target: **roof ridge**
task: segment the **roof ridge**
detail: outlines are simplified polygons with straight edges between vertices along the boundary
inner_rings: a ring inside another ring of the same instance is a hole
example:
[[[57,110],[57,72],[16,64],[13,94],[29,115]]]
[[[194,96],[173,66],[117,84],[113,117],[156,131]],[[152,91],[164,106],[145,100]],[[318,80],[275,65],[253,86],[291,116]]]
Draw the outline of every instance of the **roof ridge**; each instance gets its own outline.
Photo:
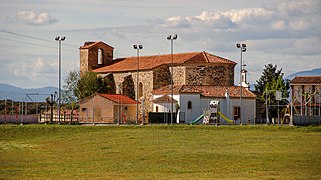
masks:
[[[80,46],[80,49],[84,49],[91,48],[91,47],[96,45],[100,43],[104,44],[105,45],[114,49],[115,48],[110,45],[102,41],[96,41],[90,42],[92,41],[88,41],[84,43],[91,43],[86,45],[85,44],[82,46]]]
[[[178,92],[181,92],[181,90],[185,85],[186,84],[182,84],[180,88],[179,87]]]
[[[115,102],[115,101],[111,99],[106,96],[102,96],[105,95],[109,95],[106,93],[98,93],[98,95],[113,102]]]
[[[295,76],[295,78],[297,77],[301,78],[299,77],[321,77],[321,75],[303,75],[299,76]]]
[[[170,54],[156,54],[154,55],[147,55],[141,56],[140,54],[139,58],[152,57],[168,56],[172,55]],[[200,54],[202,52],[198,52],[194,51],[196,52],[186,52],[176,53],[172,54],[175,56],[176,55],[193,54],[196,53],[196,55]],[[130,56],[128,57],[120,57],[113,60],[122,59],[137,58],[137,56]]]
[[[202,51],[202,53],[208,63],[209,63],[209,60],[206,52],[204,51]]]

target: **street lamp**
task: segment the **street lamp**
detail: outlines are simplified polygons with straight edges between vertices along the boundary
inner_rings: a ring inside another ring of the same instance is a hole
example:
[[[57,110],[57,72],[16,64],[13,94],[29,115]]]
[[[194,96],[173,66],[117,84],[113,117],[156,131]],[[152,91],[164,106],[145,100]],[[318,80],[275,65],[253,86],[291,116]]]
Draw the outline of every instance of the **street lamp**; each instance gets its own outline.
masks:
[[[136,82],[137,80],[136,85],[136,104],[137,102],[136,111],[136,125],[138,122],[138,118],[139,110],[138,105],[139,107],[139,52],[142,48],[143,50],[143,45],[133,45],[133,48],[137,50],[137,74],[136,79],[137,77]],[[142,119],[142,124],[144,124],[143,120]]]
[[[59,42],[59,54],[58,69],[58,87],[59,85],[58,92],[58,124],[60,124],[60,112],[61,96],[61,42],[65,40],[65,37],[62,37],[58,36],[54,39]]]
[[[177,39],[178,35],[176,34],[175,33],[172,37],[172,35],[168,35],[167,38],[167,39],[171,41],[171,124],[173,124],[173,41]]]
[[[238,43],[237,42],[236,47],[240,49],[240,125],[244,124],[243,123],[243,117],[242,119],[243,114],[242,95],[242,75],[243,67],[242,56],[243,52],[246,52],[246,44],[242,44]]]

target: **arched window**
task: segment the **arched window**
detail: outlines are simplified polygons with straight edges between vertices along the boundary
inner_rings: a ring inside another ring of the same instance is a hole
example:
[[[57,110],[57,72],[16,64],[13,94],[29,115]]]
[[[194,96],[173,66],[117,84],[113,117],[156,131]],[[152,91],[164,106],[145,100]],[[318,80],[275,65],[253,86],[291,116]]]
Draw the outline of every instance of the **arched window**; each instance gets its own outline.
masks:
[[[143,85],[141,81],[139,84],[139,97],[140,99],[143,95]]]
[[[156,112],[160,111],[159,110],[158,106],[156,106]]]
[[[246,82],[245,75],[245,73],[242,73],[242,77],[241,75],[242,79],[241,82]]]
[[[187,109],[192,109],[192,102],[190,101],[188,101],[187,105]]]
[[[99,65],[103,64],[104,60],[103,54],[103,50],[102,49],[98,49],[98,54],[97,58],[98,56],[97,62]]]

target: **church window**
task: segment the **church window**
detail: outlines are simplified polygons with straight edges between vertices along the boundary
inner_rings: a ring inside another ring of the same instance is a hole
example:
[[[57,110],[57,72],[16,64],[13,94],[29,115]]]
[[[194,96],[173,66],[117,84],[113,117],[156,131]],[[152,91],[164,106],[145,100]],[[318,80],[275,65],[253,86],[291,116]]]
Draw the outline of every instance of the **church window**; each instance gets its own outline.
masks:
[[[141,81],[139,84],[139,97],[140,99],[143,95],[143,85]]]
[[[188,101],[187,105],[187,109],[192,109],[192,102],[190,101]]]
[[[236,120],[240,118],[240,107],[234,107],[234,120]]]
[[[103,54],[103,50],[102,49],[98,49],[98,59],[97,60],[99,65],[103,64],[104,60]]]

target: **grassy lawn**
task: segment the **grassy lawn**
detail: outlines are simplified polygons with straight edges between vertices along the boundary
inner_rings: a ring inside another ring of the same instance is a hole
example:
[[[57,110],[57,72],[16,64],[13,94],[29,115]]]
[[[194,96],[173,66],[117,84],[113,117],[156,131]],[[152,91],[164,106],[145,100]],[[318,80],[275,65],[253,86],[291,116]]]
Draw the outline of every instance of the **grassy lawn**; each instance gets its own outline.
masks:
[[[95,178],[108,179],[196,179],[210,178],[241,179],[245,178],[264,179],[321,179],[321,127],[290,127],[268,126],[194,126],[182,125],[164,126],[160,125],[154,126],[114,126],[28,125],[23,126],[5,125],[0,125],[0,179],[91,179]]]

